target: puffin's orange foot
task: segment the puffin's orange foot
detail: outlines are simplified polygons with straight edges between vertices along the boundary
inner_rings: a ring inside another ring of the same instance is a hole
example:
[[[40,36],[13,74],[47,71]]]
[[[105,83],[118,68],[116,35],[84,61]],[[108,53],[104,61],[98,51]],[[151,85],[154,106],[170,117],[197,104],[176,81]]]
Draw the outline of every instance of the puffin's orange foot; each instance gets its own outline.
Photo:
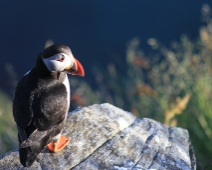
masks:
[[[69,139],[68,138],[64,136],[59,136],[61,137],[57,140],[58,141],[54,143],[54,142],[49,143],[47,146],[48,149],[53,152],[58,152],[62,150],[69,142]]]

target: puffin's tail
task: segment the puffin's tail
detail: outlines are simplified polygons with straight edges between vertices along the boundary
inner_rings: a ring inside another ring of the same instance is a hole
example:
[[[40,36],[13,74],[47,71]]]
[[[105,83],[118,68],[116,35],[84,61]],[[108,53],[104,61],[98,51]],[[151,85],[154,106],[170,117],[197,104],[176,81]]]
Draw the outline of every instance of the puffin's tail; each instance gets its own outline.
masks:
[[[40,152],[44,149],[47,144],[51,142],[52,134],[53,133],[49,133],[48,135],[43,138],[39,141],[33,143],[33,145],[22,148],[20,143],[20,137],[19,140],[19,156],[21,164],[25,167],[29,167],[33,164]]]
[[[37,157],[39,153],[33,152],[32,147],[28,147],[26,148],[19,148],[19,155],[21,164],[25,167],[29,167],[33,164]]]

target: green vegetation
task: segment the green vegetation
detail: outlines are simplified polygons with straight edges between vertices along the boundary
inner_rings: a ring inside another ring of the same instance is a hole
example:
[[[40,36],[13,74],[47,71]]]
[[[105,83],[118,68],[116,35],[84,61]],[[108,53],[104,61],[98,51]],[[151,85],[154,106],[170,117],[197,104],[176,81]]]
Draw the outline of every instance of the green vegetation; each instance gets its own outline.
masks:
[[[8,96],[1,91],[0,92],[0,155],[6,152],[7,151],[14,149],[18,147],[17,134],[15,123],[12,114],[12,103]]]
[[[212,21],[207,11],[203,11],[203,15],[206,25],[200,28],[200,35],[195,41],[190,39],[185,35],[182,36],[180,42],[174,42],[168,47],[163,45],[153,38],[150,38],[147,43],[151,46],[152,50],[149,54],[145,54],[141,49],[139,45],[139,41],[136,37],[128,43],[126,53],[126,62],[114,56],[114,63],[109,64],[106,71],[98,66],[93,69],[96,84],[98,88],[94,89],[88,84],[82,80],[71,77],[72,97],[72,107],[87,105],[98,103],[108,102],[126,110],[130,111],[139,117],[149,117],[166,124],[170,126],[177,126],[188,129],[191,141],[194,148],[197,159],[198,167],[201,168],[212,158]],[[13,148],[17,148],[17,144],[12,142],[17,141],[14,124],[11,114],[11,102],[2,92],[0,95],[0,136],[0,145],[4,145],[0,149],[0,154]]]

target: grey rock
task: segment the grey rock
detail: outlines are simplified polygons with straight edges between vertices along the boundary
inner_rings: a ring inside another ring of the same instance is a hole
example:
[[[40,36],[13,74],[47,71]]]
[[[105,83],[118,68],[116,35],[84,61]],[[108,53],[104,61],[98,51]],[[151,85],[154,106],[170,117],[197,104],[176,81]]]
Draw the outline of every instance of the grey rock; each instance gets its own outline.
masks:
[[[18,150],[11,151],[0,157],[0,169],[21,169],[58,170],[70,169],[77,170],[145,170],[149,169],[166,170],[195,170],[196,162],[194,153],[191,144],[190,144],[188,131],[184,129],[175,127],[169,127],[150,119],[145,118],[141,119],[136,119],[134,115],[128,112],[122,110],[109,104],[97,104],[87,107],[79,108],[69,114],[63,134],[64,135],[70,138],[70,142],[65,149],[58,153],[50,153],[46,148],[40,153],[32,167],[28,168],[24,168],[19,162]]]

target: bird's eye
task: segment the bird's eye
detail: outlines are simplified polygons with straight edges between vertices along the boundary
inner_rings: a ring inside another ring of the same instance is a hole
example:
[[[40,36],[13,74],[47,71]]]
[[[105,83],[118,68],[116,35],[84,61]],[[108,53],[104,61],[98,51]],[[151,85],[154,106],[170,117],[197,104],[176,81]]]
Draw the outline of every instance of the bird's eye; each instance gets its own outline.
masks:
[[[58,60],[57,61],[63,62],[64,61],[64,57],[63,57]]]

